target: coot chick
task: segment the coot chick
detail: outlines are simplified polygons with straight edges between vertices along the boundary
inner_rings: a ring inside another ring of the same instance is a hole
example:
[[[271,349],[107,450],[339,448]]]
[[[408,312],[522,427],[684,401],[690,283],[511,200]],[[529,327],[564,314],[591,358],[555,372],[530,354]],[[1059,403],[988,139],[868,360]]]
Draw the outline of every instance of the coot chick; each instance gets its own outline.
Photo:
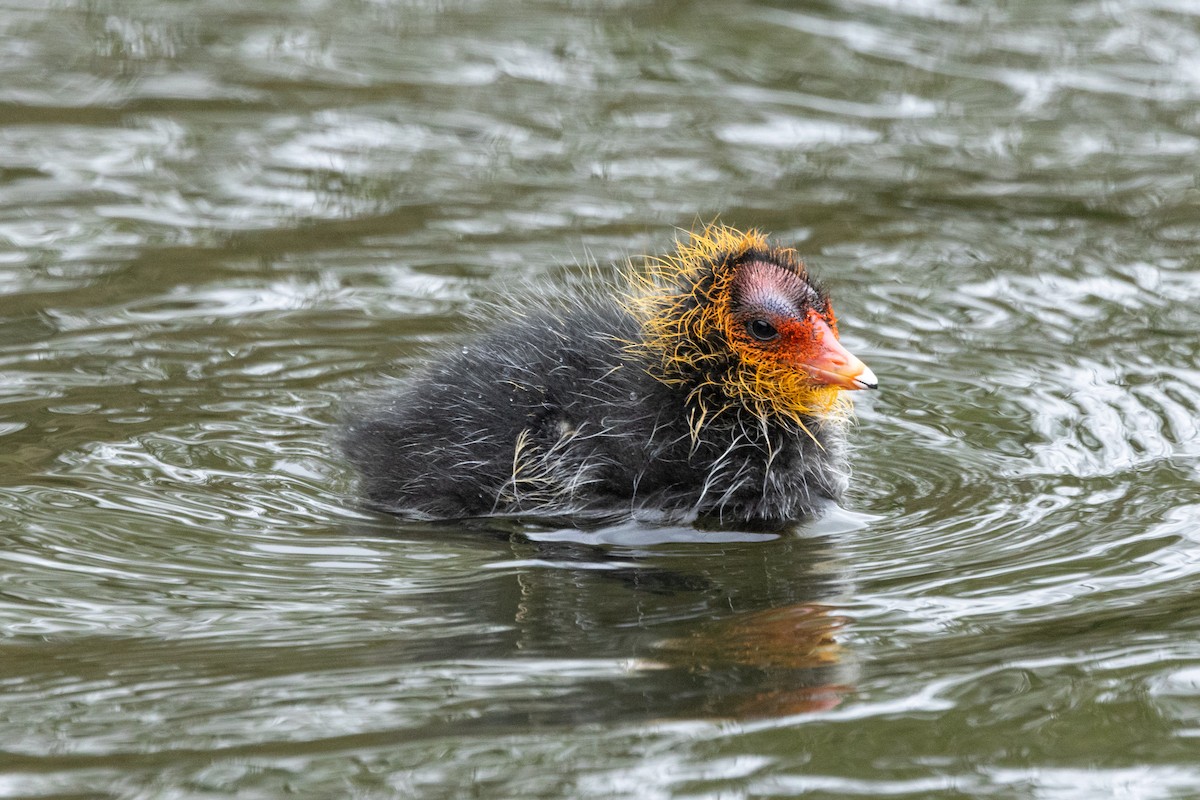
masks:
[[[838,501],[847,487],[845,432],[851,406],[842,391],[877,387],[874,373],[840,344],[831,302],[793,250],[772,245],[761,233],[712,225],[677,243],[677,252],[629,269],[619,290],[580,290],[519,301],[507,320],[465,346],[450,351],[379,401],[354,411],[341,432],[340,445],[359,472],[366,500],[377,509],[428,519],[508,515],[607,519],[630,514],[653,521],[702,521],[775,527],[817,513],[829,500]]]

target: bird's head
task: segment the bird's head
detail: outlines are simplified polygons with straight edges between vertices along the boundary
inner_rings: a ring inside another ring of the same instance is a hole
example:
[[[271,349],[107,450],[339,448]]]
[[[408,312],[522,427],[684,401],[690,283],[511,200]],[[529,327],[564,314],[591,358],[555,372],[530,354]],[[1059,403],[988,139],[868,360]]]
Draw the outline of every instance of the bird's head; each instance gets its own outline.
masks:
[[[652,374],[665,383],[689,388],[694,433],[727,410],[740,408],[765,421],[790,421],[803,427],[808,421],[846,415],[849,405],[842,391],[877,387],[874,373],[838,342],[837,322],[827,293],[815,283],[793,249],[772,246],[761,233],[711,225],[679,242],[675,254],[650,260],[640,269],[631,270],[632,286],[628,306],[641,325],[641,339],[631,346],[643,355]]]

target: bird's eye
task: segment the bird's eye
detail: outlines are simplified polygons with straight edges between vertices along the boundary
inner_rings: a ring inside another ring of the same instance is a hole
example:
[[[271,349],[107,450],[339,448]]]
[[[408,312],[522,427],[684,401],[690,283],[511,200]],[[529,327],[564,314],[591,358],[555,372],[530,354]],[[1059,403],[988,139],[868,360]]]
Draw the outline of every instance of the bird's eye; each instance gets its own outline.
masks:
[[[765,319],[758,318],[750,321],[746,324],[746,329],[752,337],[760,341],[770,341],[778,338],[779,334],[775,326]]]

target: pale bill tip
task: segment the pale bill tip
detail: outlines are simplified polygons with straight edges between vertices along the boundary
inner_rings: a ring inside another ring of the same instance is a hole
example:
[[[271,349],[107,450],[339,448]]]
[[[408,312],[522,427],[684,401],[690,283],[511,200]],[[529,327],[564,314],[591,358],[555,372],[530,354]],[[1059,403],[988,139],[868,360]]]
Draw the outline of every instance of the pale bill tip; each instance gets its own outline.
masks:
[[[855,376],[854,382],[859,389],[878,389],[878,381],[872,370],[864,365],[862,372]]]

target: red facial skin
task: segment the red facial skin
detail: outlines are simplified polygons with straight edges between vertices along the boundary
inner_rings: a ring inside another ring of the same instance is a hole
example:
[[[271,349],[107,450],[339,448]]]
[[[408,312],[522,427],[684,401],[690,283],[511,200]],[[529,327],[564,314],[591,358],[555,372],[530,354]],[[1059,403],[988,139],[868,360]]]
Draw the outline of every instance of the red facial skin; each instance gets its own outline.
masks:
[[[797,274],[770,263],[754,262],[743,266],[743,275],[739,290],[741,300],[734,319],[743,329],[742,341],[766,355],[807,374],[813,384],[833,386],[848,390],[876,388],[877,380],[871,370],[838,341],[836,317],[827,302],[822,303],[814,290]],[[774,332],[774,338],[763,338],[755,333],[755,326],[766,322]],[[824,315],[817,310],[814,301],[824,306]],[[796,313],[797,305],[807,309]]]

